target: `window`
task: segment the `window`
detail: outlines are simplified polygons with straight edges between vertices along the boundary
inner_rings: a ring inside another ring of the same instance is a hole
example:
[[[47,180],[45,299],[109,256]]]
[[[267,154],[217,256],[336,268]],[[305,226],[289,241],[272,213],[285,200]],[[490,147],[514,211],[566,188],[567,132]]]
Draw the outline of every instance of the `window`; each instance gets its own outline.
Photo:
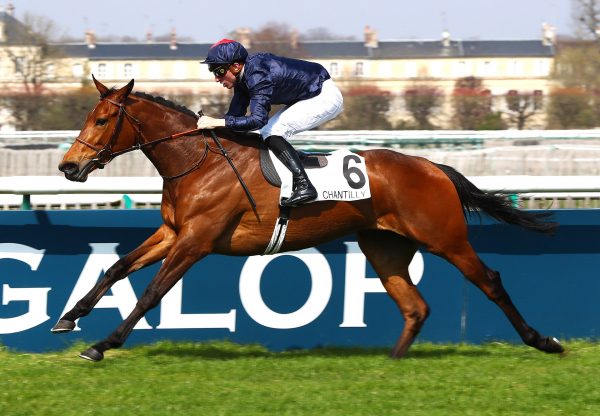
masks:
[[[518,76],[522,75],[523,70],[522,67],[522,62],[516,60],[512,60],[509,64],[508,74],[512,76]]]
[[[406,65],[406,76],[412,78],[417,77],[418,72],[417,69],[417,64],[414,62],[408,62]]]
[[[155,62],[154,62],[150,64],[149,69],[149,77],[152,79],[159,79],[161,76],[161,67],[159,63]]]
[[[484,61],[482,65],[482,70],[481,75],[484,76],[491,76],[495,75],[495,70],[493,62],[489,61]]]
[[[80,63],[76,63],[72,65],[72,72],[73,76],[78,77],[82,77],[83,75],[84,70],[83,69],[83,65]]]
[[[460,61],[458,62],[457,73],[458,77],[464,77],[468,75],[467,65],[466,61]]]
[[[329,71],[331,76],[334,77],[339,76],[339,66],[337,62],[331,62],[330,65]]]
[[[443,63],[438,61],[434,61],[431,65],[431,75],[434,77],[439,78],[443,77]]]
[[[550,72],[550,68],[549,61],[547,60],[537,60],[535,63],[535,75],[540,76],[548,76]]]
[[[132,78],[133,76],[133,68],[132,64],[128,63],[124,64],[124,70],[123,74],[124,78]]]
[[[107,77],[107,75],[106,64],[102,63],[99,63],[97,67],[97,75],[99,79],[103,79]]]
[[[24,71],[26,63],[26,58],[24,57],[16,57],[14,61],[15,68],[15,72],[18,73],[20,73]]]
[[[355,66],[354,75],[359,76],[363,76],[364,74],[364,63],[362,62],[356,62]]]
[[[53,78],[55,74],[55,64],[53,63],[49,63],[45,66],[44,71],[44,77],[48,79]]]
[[[379,76],[382,78],[391,78],[393,75],[393,71],[392,64],[389,62],[381,62],[379,65]]]
[[[185,79],[187,74],[186,67],[184,62],[175,62],[174,67],[174,78],[179,79]]]

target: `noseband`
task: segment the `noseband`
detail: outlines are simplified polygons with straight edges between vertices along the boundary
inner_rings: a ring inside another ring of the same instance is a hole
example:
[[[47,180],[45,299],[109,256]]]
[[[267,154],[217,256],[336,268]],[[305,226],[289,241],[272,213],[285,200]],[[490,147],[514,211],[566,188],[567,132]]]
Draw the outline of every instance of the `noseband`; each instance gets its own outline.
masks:
[[[96,152],[96,157],[89,161],[99,169],[103,169],[111,160],[120,155],[136,150],[141,150],[146,147],[168,140],[189,135],[198,134],[201,130],[195,129],[173,134],[157,139],[149,141],[142,132],[141,127],[141,122],[129,113],[126,109],[124,103],[119,103],[107,98],[101,98],[100,101],[105,101],[118,107],[119,108],[116,123],[114,127],[110,138],[106,144],[101,148],[85,141],[78,136],[75,140]],[[124,118],[127,118],[132,126],[136,130],[135,144],[128,148],[116,152],[112,149],[120,133]],[[203,135],[205,145],[205,149],[199,161],[184,172],[173,176],[168,176],[160,175],[165,179],[174,179],[185,175],[198,167],[206,157],[209,149],[209,145]]]

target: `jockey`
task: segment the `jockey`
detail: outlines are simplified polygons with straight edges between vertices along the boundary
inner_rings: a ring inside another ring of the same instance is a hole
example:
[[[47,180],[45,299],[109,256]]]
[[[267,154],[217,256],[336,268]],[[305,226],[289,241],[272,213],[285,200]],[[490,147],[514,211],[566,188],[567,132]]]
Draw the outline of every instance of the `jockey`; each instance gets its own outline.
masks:
[[[318,193],[309,180],[296,151],[287,140],[294,134],[314,128],[337,116],[343,110],[343,99],[341,93],[324,67],[316,63],[263,53],[248,55],[247,51],[239,42],[227,39],[222,39],[211,47],[205,60],[200,63],[208,64],[209,71],[213,73],[215,80],[234,92],[228,111],[223,118],[201,117],[196,125],[201,129],[211,129],[217,127],[226,127],[240,131],[260,130],[261,135],[267,146],[292,173],[293,179],[293,192],[290,197],[281,201],[281,206],[294,206],[315,199]],[[283,108],[269,118],[269,114],[272,104],[284,104]],[[245,115],[249,105],[250,113]]]

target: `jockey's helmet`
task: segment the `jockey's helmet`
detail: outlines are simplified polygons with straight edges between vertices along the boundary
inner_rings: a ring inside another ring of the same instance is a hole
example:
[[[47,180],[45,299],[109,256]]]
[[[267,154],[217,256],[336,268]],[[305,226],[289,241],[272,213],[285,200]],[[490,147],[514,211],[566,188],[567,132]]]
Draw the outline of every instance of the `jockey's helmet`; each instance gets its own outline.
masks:
[[[242,44],[236,41],[228,39],[222,39],[211,46],[208,52],[206,59],[200,63],[207,64],[231,64],[237,62],[244,63],[248,55],[247,51]]]

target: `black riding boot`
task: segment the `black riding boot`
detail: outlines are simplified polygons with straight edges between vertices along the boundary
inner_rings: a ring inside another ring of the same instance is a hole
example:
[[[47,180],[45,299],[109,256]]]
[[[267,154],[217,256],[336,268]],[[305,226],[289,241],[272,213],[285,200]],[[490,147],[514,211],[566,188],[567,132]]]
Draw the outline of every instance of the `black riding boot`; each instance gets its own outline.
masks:
[[[317,198],[317,191],[309,180],[304,169],[297,153],[291,144],[282,137],[278,136],[270,136],[265,140],[268,147],[287,168],[291,171],[293,178],[293,192],[290,197],[281,201],[281,206],[286,207],[293,207],[303,203]]]

